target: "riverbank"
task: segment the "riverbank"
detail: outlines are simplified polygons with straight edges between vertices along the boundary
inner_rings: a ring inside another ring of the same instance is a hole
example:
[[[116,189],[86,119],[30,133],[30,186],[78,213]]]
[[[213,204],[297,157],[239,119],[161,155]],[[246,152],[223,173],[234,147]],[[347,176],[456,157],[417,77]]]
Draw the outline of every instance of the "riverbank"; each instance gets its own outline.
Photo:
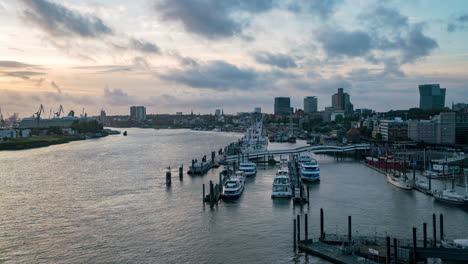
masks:
[[[23,138],[6,141],[0,143],[0,151],[5,150],[21,150],[35,148],[45,147],[53,145],[62,144],[80,140],[84,140],[89,137],[82,135],[78,135],[76,136],[43,136],[28,138]],[[91,138],[107,136],[105,135],[100,135],[98,136],[93,136]]]

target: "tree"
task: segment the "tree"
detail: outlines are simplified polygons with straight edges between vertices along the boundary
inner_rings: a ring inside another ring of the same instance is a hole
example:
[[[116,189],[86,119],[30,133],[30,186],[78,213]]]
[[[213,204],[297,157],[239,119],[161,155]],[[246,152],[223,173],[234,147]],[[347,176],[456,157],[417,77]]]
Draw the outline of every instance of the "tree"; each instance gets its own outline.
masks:
[[[343,118],[344,119],[342,115],[340,114],[339,114],[335,116],[335,121],[336,123],[340,123],[343,122]]]

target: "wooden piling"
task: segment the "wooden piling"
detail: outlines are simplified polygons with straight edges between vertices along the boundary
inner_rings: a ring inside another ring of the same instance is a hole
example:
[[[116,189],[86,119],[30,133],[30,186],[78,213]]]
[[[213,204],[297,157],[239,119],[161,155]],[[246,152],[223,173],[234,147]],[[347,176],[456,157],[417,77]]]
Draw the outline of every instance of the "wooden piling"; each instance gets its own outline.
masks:
[[[169,169],[166,173],[166,185],[171,185],[171,172]]]
[[[305,231],[305,239],[307,242],[308,238],[308,214],[305,214],[304,224],[306,225],[304,227]]]
[[[183,166],[182,164],[180,168],[179,166],[179,180],[182,181],[183,179]]]
[[[443,214],[440,214],[440,241],[443,241],[444,239],[444,225],[443,218]]]
[[[394,264],[398,264],[398,251],[397,242],[397,238],[394,238],[393,241],[394,257]]]
[[[210,179],[210,203],[213,204],[214,200],[214,188],[213,183]]]
[[[436,247],[437,243],[436,236],[436,216],[434,212],[433,217],[433,247]]]
[[[386,238],[386,264],[390,264],[391,260],[391,251],[390,238],[388,235]]]
[[[297,215],[297,240],[299,244],[300,241],[300,215]]]
[[[417,242],[416,229],[414,226],[412,231],[413,235],[413,246],[412,259],[412,263],[416,263],[417,262],[416,255]]]
[[[206,197],[205,190],[205,184],[203,184],[203,202],[204,202]]]
[[[293,239],[294,249],[296,249],[296,219],[293,219]]]
[[[351,216],[348,216],[348,241],[351,242],[352,238],[352,223]]]
[[[423,223],[423,247],[426,248],[427,246],[427,223]]]
[[[320,239],[324,239],[324,215],[323,208],[321,208],[320,211]]]

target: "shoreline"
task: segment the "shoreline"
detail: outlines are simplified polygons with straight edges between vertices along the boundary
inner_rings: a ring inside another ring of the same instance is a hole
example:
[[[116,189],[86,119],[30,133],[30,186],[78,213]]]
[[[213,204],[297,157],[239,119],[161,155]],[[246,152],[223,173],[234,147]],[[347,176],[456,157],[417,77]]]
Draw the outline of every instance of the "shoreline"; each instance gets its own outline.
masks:
[[[64,144],[69,143],[75,141],[85,140],[88,138],[85,136],[73,136],[69,137],[64,137],[60,138],[54,137],[46,137],[30,138],[23,140],[13,141],[9,141],[0,143],[0,151],[10,151],[23,150],[37,148],[46,147],[54,145]],[[103,135],[101,136],[94,136],[90,138],[104,137],[108,135]]]

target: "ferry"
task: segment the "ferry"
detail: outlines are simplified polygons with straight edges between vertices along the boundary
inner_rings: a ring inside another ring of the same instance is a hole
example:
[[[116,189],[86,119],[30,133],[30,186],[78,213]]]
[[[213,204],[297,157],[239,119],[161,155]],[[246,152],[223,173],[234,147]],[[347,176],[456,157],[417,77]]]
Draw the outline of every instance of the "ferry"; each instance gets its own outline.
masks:
[[[245,176],[249,177],[250,176],[255,176],[257,172],[256,164],[252,162],[241,162],[239,165],[239,170],[244,172]]]
[[[391,172],[387,173],[387,178],[388,182],[397,187],[406,190],[412,190],[414,187],[414,180],[410,180],[407,176],[400,172],[396,171],[389,171]]]
[[[310,182],[314,182],[320,180],[320,171],[318,163],[315,159],[311,159],[310,161],[301,163],[300,166],[300,174],[301,180]]]
[[[288,174],[283,172],[285,171],[283,170],[279,170],[273,182],[271,198],[288,198],[292,197],[292,188],[290,179]]]
[[[248,128],[244,136],[241,140],[241,152],[244,154],[248,154],[267,151],[268,143],[268,138],[263,135],[263,124],[261,120],[260,120]]]
[[[225,183],[223,187],[222,196],[222,198],[227,199],[234,199],[240,197],[244,189],[244,180],[243,173],[241,172],[236,172],[236,174],[235,175],[230,177]]]

